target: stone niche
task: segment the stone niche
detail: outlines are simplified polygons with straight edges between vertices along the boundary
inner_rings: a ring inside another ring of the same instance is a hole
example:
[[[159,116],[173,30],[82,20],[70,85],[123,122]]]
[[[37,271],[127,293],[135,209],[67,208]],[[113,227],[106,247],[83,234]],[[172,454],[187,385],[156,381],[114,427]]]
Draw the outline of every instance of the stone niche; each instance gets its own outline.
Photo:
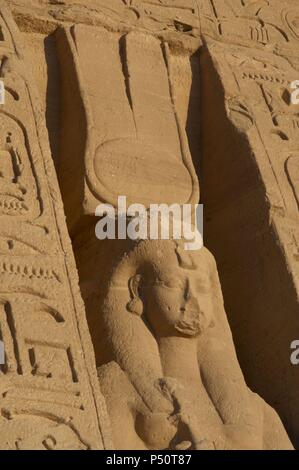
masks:
[[[299,373],[291,361],[291,343],[299,337],[298,279],[299,185],[299,108],[291,101],[291,83],[299,78],[299,8],[290,0],[92,0],[55,2],[14,0],[0,8],[0,79],[5,83],[6,103],[0,106],[0,339],[5,345],[5,364],[0,365],[0,449],[284,449],[299,448]],[[204,249],[190,253],[177,240],[97,240],[95,210],[101,202],[116,207],[119,194],[127,197],[128,204],[204,204]]]

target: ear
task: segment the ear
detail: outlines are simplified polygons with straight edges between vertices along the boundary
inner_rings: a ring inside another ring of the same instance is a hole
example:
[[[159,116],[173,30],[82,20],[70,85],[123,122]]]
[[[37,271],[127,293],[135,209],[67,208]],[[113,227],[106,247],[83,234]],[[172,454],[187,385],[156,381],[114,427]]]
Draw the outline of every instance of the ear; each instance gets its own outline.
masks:
[[[141,316],[143,312],[143,305],[142,301],[139,296],[139,290],[140,282],[142,278],[141,275],[135,275],[129,279],[129,281],[128,285],[131,299],[128,303],[127,306],[127,310],[132,313],[137,314],[135,315]]]

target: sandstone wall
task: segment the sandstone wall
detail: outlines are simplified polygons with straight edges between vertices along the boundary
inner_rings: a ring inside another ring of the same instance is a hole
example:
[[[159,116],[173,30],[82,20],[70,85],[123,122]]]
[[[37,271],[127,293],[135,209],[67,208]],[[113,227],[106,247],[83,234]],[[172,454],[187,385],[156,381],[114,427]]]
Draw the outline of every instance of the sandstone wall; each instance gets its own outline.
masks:
[[[95,208],[100,201],[115,204],[118,195],[125,194],[130,202],[196,203],[200,197],[205,209],[204,239],[216,259],[228,318],[239,362],[247,384],[277,411],[294,445],[299,446],[298,394],[299,378],[297,369],[290,361],[290,343],[299,337],[298,280],[299,187],[297,142],[299,108],[291,102],[291,82],[299,78],[299,8],[293,0],[109,0],[61,1],[10,0],[2,18],[3,28],[1,78],[8,81],[6,110],[1,119],[5,184],[0,200],[2,273],[3,279],[2,336],[10,338],[12,365],[2,370],[4,426],[16,420],[36,419],[39,426],[45,426],[42,416],[27,418],[28,410],[50,410],[57,421],[81,434],[79,446],[106,447],[112,446],[105,408],[96,381],[94,354],[97,367],[106,366],[114,357],[106,344],[107,334],[101,320],[104,315],[103,287],[108,277],[108,266],[117,264],[126,249],[121,242],[101,243],[95,238]],[[27,387],[43,386],[47,384],[33,408],[18,408],[18,396],[24,402]],[[64,213],[72,240],[93,348],[87,331],[70,244],[64,223]],[[59,336],[57,372],[42,368],[53,355],[53,341],[49,340],[51,327]],[[58,405],[61,396],[48,385],[52,381],[56,386],[60,369],[64,371],[61,388],[79,394]],[[93,429],[85,429],[84,412],[91,416]],[[107,396],[110,384],[103,370],[102,381]],[[22,304],[33,317],[29,324],[24,319]],[[60,191],[55,180],[53,161],[58,174]],[[143,447],[145,441],[138,438],[134,445]],[[134,394],[128,384],[127,395]],[[71,415],[75,429],[69,425]]]

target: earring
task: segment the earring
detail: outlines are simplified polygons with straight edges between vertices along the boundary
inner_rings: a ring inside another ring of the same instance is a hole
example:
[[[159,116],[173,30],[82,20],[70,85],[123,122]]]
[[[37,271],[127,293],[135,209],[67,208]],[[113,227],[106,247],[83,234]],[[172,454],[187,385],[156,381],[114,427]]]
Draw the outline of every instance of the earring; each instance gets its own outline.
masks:
[[[128,305],[126,306],[128,311],[138,316],[141,316],[143,312],[143,305],[142,301],[138,298],[135,297],[130,301],[126,304]]]
[[[138,288],[141,280],[141,276],[140,275],[136,275],[129,279],[129,290],[131,295],[131,299],[126,306],[128,311],[138,316],[141,316],[143,312],[143,303],[139,297],[139,295]]]

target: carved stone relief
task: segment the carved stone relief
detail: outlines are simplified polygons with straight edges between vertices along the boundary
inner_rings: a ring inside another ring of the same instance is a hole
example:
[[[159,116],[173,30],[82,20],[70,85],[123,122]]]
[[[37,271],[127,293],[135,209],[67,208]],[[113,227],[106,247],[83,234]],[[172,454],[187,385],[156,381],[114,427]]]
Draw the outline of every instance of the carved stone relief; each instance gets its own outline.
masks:
[[[0,105],[0,337],[5,347],[5,363],[0,366],[0,449],[101,449],[172,450],[291,449],[299,446],[298,407],[298,371],[290,362],[290,343],[299,336],[298,297],[299,107],[291,102],[291,82],[299,79],[299,9],[289,0],[66,0],[10,0],[0,11],[0,78],[5,86],[5,105]],[[204,248],[194,252],[184,249],[184,240],[97,240],[95,232],[97,206],[104,202],[116,210],[119,195],[148,209],[151,204],[205,204]]]
[[[5,82],[6,100],[0,111],[1,152],[0,157],[0,217],[1,221],[0,268],[0,333],[5,349],[5,363],[0,366],[0,449],[99,449],[109,446],[111,442],[104,402],[95,379],[95,370],[87,328],[84,319],[84,309],[79,294],[76,273],[55,175],[49,152],[46,134],[32,77],[23,59],[22,39],[9,11],[1,7],[1,79]]]

